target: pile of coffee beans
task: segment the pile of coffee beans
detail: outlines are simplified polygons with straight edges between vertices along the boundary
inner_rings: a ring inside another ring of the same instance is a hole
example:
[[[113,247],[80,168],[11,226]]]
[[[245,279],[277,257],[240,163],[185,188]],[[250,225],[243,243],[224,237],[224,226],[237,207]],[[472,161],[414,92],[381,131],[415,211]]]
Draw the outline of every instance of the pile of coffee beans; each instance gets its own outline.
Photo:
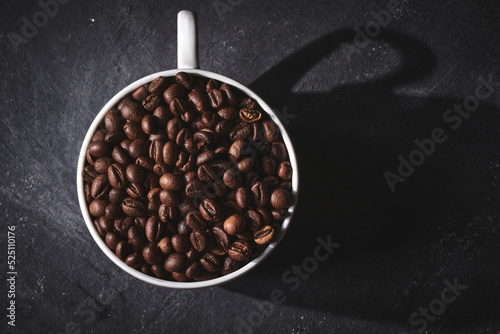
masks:
[[[241,267],[260,254],[277,235],[292,203],[291,188],[292,168],[278,126],[268,118],[256,101],[228,84],[179,71],[174,77],[159,77],[128,95],[106,113],[103,123],[93,136],[86,153],[87,162],[83,172],[85,196],[96,229],[107,245],[126,264],[148,275],[162,279],[181,281],[201,281],[228,274]]]

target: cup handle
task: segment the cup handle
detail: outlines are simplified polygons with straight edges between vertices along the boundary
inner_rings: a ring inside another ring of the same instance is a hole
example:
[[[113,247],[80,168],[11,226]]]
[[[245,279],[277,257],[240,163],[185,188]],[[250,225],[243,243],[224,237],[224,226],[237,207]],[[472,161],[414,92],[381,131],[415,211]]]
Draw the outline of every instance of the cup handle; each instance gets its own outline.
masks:
[[[178,13],[177,24],[177,61],[179,69],[195,69],[199,68],[198,57],[197,32],[196,14],[193,11],[183,10]]]

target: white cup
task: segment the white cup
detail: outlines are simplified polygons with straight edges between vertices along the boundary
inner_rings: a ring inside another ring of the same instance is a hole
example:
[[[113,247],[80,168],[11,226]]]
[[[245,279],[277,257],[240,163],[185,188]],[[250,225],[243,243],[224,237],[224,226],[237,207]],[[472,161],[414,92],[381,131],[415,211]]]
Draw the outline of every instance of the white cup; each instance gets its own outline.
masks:
[[[77,172],[77,188],[80,207],[86,224],[94,240],[104,253],[118,266],[132,276],[149,283],[160,286],[179,289],[185,289],[209,287],[225,283],[234,279],[250,271],[266,258],[276,247],[289,227],[296,206],[298,195],[298,168],[295,153],[289,137],[283,125],[273,111],[259,96],[239,82],[219,74],[199,69],[198,62],[196,16],[194,12],[183,10],[178,13],[178,69],[173,69],[152,74],[142,78],[127,86],[118,93],[103,107],[90,126],[83,142],[79,157]],[[172,77],[180,70],[226,83],[237,88],[250,97],[256,100],[263,110],[278,126],[286,146],[293,171],[291,192],[294,203],[289,209],[289,216],[285,218],[275,238],[260,255],[238,270],[227,275],[205,281],[195,282],[180,282],[164,280],[152,277],[128,266],[116,256],[114,252],[110,250],[98,233],[94,225],[86,203],[82,173],[86,159],[86,151],[94,133],[103,120],[105,114],[123,98],[141,86],[152,81],[159,76]]]

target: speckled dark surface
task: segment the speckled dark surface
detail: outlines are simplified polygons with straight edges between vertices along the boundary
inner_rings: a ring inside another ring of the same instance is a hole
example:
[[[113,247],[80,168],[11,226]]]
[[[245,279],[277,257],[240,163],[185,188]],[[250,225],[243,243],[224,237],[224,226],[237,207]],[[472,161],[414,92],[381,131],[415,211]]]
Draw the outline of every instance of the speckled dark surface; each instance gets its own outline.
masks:
[[[449,109],[473,95],[481,76],[500,83],[500,5],[498,1],[401,1],[383,29],[371,26],[372,38],[362,44],[354,27],[364,30],[375,14],[387,8],[387,1],[278,1],[253,3],[242,1],[69,1],[15,52],[8,33],[22,34],[23,17],[31,19],[41,8],[35,1],[8,1],[3,4],[1,18],[0,165],[1,263],[3,282],[7,271],[7,226],[17,226],[16,328],[7,326],[7,283],[1,286],[1,333],[418,333],[426,325],[428,333],[496,333],[500,328],[500,85],[460,124],[442,119]],[[277,250],[253,272],[224,286],[195,291],[178,291],[152,286],[126,275],[107,258],[93,242],[78,208],[76,190],[76,165],[81,143],[90,123],[107,100],[126,85],[147,74],[176,67],[176,13],[183,8],[198,12],[200,67],[227,75],[251,87],[283,115],[297,152],[300,168],[300,200],[292,226]],[[417,147],[413,140],[428,138],[440,127],[448,138],[391,193],[383,172],[397,172],[399,155],[407,158]],[[315,253],[317,236],[328,237],[342,245],[312,273],[290,282],[290,269]],[[451,303],[438,302],[446,280],[467,286]],[[438,307],[439,316],[410,318],[413,313],[428,307]],[[274,289],[282,290],[285,302],[279,305],[268,302]]]

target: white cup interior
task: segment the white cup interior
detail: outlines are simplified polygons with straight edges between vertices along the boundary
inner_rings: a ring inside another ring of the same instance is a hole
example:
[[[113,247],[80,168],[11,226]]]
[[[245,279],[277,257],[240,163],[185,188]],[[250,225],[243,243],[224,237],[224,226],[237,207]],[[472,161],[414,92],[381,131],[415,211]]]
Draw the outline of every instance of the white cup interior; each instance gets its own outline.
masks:
[[[160,286],[178,289],[187,289],[200,288],[218,285],[228,282],[250,271],[267,257],[276,247],[284,235],[289,226],[294,213],[298,197],[298,169],[296,157],[291,141],[283,125],[271,108],[254,92],[239,82],[219,74],[194,68],[184,68],[164,71],[155,73],[142,78],[124,88],[106,103],[94,120],[87,132],[81,148],[77,169],[77,187],[79,203],[85,222],[94,240],[104,253],[118,266],[132,276],[149,283]],[[160,279],[149,276],[127,265],[117,257],[115,253],[108,247],[98,233],[93,223],[86,201],[82,174],[86,160],[86,151],[94,133],[102,122],[107,111],[117,104],[121,99],[141,86],[152,81],[159,76],[171,77],[181,71],[227,83],[238,89],[248,96],[256,100],[266,114],[278,125],[284,142],[287,148],[290,162],[293,170],[291,194],[294,202],[288,210],[290,215],[285,218],[276,237],[260,255],[241,268],[227,275],[209,280],[197,282],[179,282]],[[179,15],[179,26],[182,16],[187,16],[189,21],[195,17],[192,12],[181,11]],[[197,66],[197,56],[192,56],[198,52],[190,52],[191,58],[191,65]],[[191,43],[189,47],[195,47],[195,43]]]

